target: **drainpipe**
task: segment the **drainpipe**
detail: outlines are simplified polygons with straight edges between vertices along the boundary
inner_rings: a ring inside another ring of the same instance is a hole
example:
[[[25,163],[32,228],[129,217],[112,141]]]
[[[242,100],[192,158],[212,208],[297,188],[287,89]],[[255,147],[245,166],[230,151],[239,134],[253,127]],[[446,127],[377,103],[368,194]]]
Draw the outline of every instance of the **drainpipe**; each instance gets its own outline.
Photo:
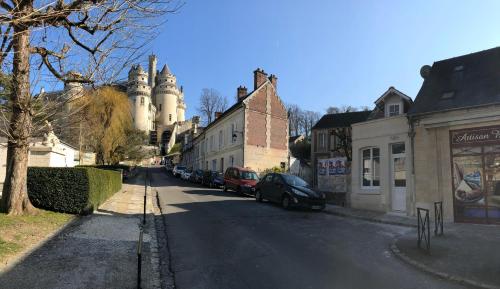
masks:
[[[415,167],[414,162],[415,158],[414,143],[415,131],[414,124],[414,120],[412,116],[408,116],[409,132],[408,134],[410,138],[411,154],[411,169],[412,191],[411,193],[412,197],[413,205],[411,208],[411,212],[413,216],[415,215],[416,201],[416,196],[415,175]]]

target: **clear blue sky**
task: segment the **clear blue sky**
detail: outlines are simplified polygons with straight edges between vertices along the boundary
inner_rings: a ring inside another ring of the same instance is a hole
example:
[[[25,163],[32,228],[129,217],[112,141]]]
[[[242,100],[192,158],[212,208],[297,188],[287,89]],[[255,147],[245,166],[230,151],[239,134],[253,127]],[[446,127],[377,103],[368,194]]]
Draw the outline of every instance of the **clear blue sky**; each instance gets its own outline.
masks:
[[[188,107],[187,117],[196,114],[197,101],[202,88],[216,88],[233,103],[237,86],[242,84],[251,89],[253,85],[253,70],[259,67],[278,76],[278,91],[284,102],[299,104],[303,109],[314,110],[323,113],[328,106],[339,106],[347,104],[357,106],[370,105],[391,85],[414,98],[422,82],[419,72],[421,66],[435,61],[494,47],[500,46],[500,1],[344,1],[322,0],[301,1],[281,0],[187,0],[184,6],[177,14],[169,15],[160,37],[153,42],[149,51],[157,54],[160,66],[167,62],[181,85],[185,87],[185,96]]]

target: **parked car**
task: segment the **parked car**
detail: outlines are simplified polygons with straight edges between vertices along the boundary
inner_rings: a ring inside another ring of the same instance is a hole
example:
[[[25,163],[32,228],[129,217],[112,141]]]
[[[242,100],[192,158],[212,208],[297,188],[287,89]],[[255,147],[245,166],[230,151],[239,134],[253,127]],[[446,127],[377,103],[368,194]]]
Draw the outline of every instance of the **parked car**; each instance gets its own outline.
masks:
[[[202,182],[203,174],[204,173],[203,170],[199,169],[195,170],[194,170],[190,177],[189,181],[196,183],[200,183]]]
[[[288,209],[295,207],[309,208],[315,210],[321,210],[325,209],[326,197],[324,193],[312,189],[308,183],[299,177],[290,174],[274,173],[269,173],[262,178],[256,186],[255,198],[259,203],[264,199],[281,204],[283,208]]]
[[[181,179],[185,180],[189,180],[189,179],[193,172],[191,169],[188,169],[184,170],[184,171],[181,176]]]
[[[175,165],[172,171],[172,172],[175,177],[180,177],[182,174],[186,169],[186,167],[185,166],[181,166]]]
[[[255,187],[259,179],[256,172],[250,169],[238,167],[231,167],[226,170],[224,177],[224,188],[223,186],[224,191],[233,190],[241,194],[255,194]]]
[[[211,174],[209,186],[212,188],[220,188],[224,186],[224,176],[221,172],[217,172],[213,171]]]

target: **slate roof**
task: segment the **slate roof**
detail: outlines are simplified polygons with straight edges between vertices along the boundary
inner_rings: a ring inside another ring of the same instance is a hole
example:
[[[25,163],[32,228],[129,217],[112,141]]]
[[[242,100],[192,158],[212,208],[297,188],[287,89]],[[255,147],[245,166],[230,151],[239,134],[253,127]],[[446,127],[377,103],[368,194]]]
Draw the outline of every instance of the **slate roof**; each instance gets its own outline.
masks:
[[[419,92],[408,114],[413,115],[435,112],[495,104],[500,103],[500,47],[491,49],[457,57],[435,62],[432,66],[430,73],[425,79]]]
[[[326,114],[311,128],[314,129],[335,128],[348,127],[355,123],[366,121],[368,117],[372,111],[361,111],[357,112],[352,112],[332,114]]]

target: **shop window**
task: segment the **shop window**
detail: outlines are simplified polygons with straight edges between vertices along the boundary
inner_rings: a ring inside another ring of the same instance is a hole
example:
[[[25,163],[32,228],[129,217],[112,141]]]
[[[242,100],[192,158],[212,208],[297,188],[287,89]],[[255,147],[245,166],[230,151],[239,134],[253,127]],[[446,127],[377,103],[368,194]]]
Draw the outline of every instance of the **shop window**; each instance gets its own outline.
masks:
[[[379,148],[370,148],[362,150],[362,167],[363,171],[362,178],[362,187],[378,187],[380,184],[380,152]]]
[[[453,203],[455,220],[461,222],[496,223],[500,223],[500,142],[497,137],[500,131],[500,126],[494,126],[492,127],[482,127],[451,131],[452,171]]]

